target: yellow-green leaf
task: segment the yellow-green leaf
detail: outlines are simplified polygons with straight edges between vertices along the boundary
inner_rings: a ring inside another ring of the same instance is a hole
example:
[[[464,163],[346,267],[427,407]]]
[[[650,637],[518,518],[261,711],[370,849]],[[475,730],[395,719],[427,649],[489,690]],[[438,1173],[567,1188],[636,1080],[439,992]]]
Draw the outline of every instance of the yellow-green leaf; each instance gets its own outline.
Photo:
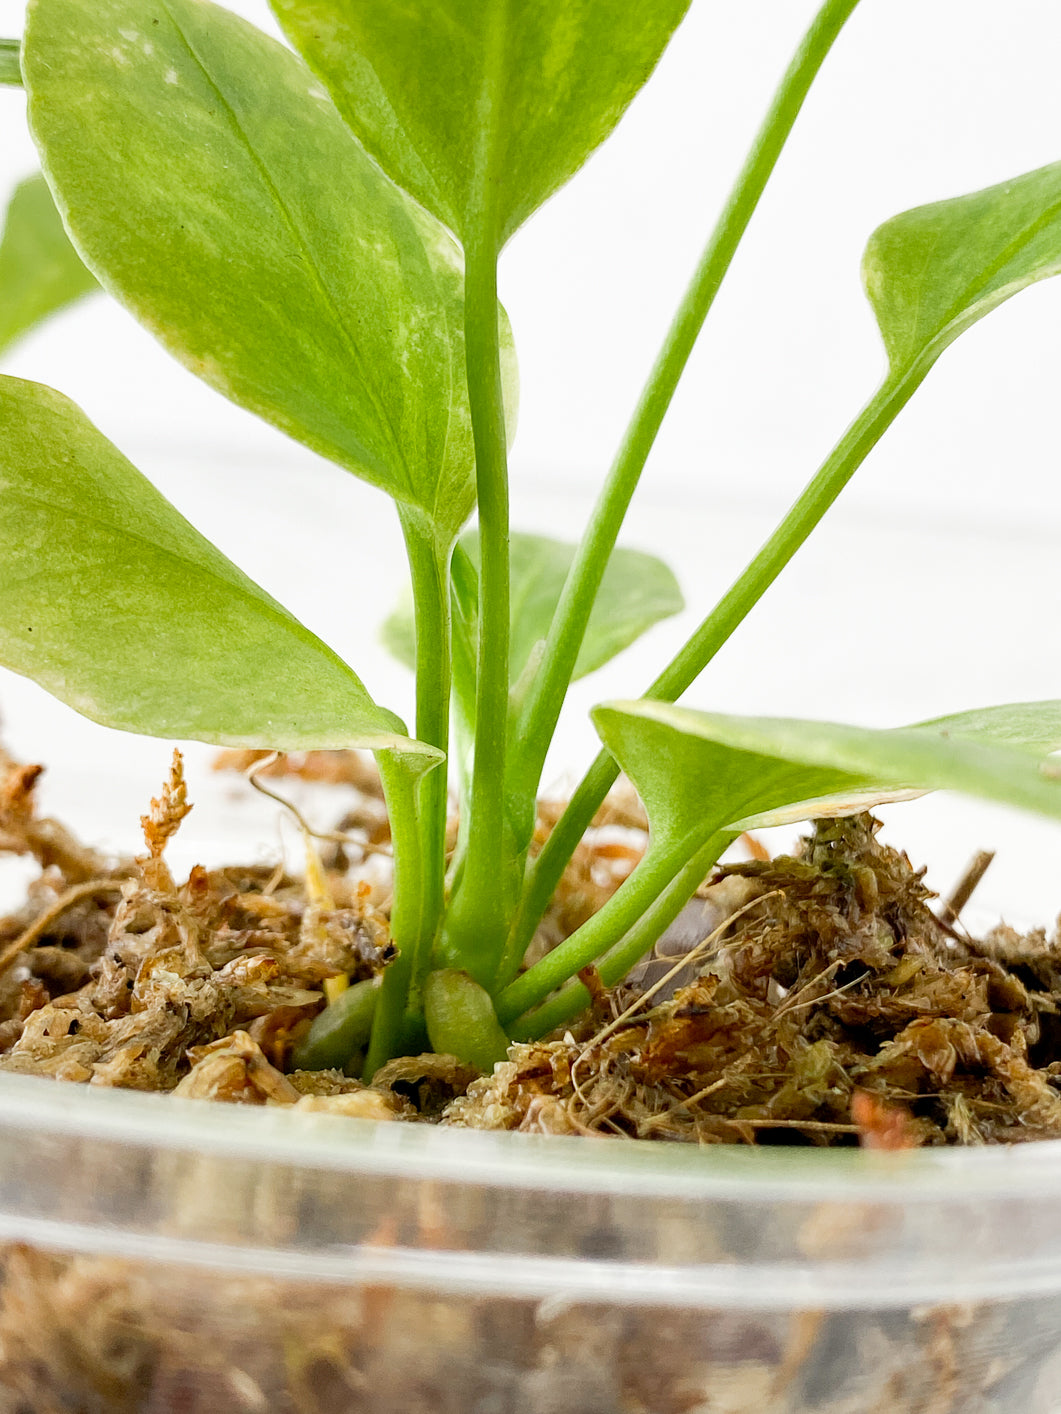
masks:
[[[333,652],[203,538],[108,441],[73,403],[48,387],[3,377],[0,393],[0,663],[34,680],[79,712],[107,726],[160,737],[189,738],[220,744],[290,749],[363,746],[422,752],[427,767],[440,753],[407,740],[400,719],[375,704],[358,678]]]
[[[386,171],[464,239],[474,225],[500,246],[544,200],[574,173],[598,144],[607,137],[656,64],[666,44],[688,8],[689,0],[656,0],[639,4],[626,0],[270,0],[287,35],[327,85],[343,115]]]
[[[717,829],[737,830],[826,814],[849,813],[904,794],[944,787],[1061,819],[1061,769],[1046,753],[1061,746],[1061,703],[1053,701],[986,708],[897,729],[881,730],[812,721],[724,716],[657,702],[607,703],[592,714],[603,741],[641,793],[652,825],[652,849],[673,849],[690,840],[689,855]]]
[[[13,39],[0,39],[0,85],[20,86],[22,81],[19,56],[20,52],[20,41]]]
[[[576,680],[591,673],[619,654],[659,621],[681,611],[685,604],[673,572],[656,556],[621,547],[612,552],[589,622],[573,675]],[[548,634],[577,547],[548,537],[515,532],[510,536],[510,686],[533,666],[535,651]],[[478,581],[480,553],[478,531],[465,531],[455,549],[453,583],[453,662],[458,694],[471,702],[475,696],[475,652],[478,639]],[[393,655],[411,669],[415,668],[415,641],[412,598],[410,594],[384,622],[382,639]]]
[[[0,352],[43,319],[97,288],[97,283],[70,244],[44,178],[39,173],[18,184],[9,204],[0,247]]]
[[[1030,285],[1061,272],[1061,163],[1055,163],[984,190],[906,211],[887,221],[872,234],[863,257],[863,280],[882,332],[893,375],[928,367],[959,334],[1011,296]]]
[[[464,368],[462,268],[458,249],[442,227],[388,180],[352,136],[317,80],[298,57],[230,12],[200,0],[32,0],[22,56],[30,119],[45,171],[74,242],[94,274],[186,365],[223,393],[430,518],[443,540],[455,535],[474,503],[474,465]]]

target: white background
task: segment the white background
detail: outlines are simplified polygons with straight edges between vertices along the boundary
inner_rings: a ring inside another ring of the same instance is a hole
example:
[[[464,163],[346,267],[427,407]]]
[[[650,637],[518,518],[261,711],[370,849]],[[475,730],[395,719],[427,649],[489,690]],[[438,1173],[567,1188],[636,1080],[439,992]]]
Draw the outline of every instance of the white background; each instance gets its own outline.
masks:
[[[884,359],[857,273],[865,237],[887,216],[1061,159],[1061,5],[1047,0],[863,0],[824,68],[727,281],[646,472],[624,539],[670,558],[694,607],[580,692],[551,770],[575,771],[594,747],[583,709],[597,698],[637,693],[726,586],[876,386]],[[978,704],[1061,696],[1056,636],[1059,602],[1058,380],[1061,376],[1061,281],[1028,290],[965,335],[941,362],[845,494],[837,510],[688,697],[694,705],[894,724]],[[511,243],[500,276],[521,359],[521,421],[512,466],[516,524],[572,538],[610,458],[670,316],[768,99],[816,5],[809,0],[694,0],[688,21],[615,136]],[[401,577],[393,512],[381,497],[222,400],[178,367],[114,303],[95,297],[27,339],[6,359],[5,372],[53,383],[75,399],[192,521],[348,659],[378,699],[408,714],[411,685],[375,645],[375,630]],[[978,844],[998,844],[1003,852],[978,896],[986,907],[1045,919],[1061,904],[1060,829],[992,809],[936,798],[891,812],[891,833],[918,858],[931,853],[941,888]],[[108,804],[132,819],[164,767],[167,748],[84,724],[30,685],[5,675],[0,690],[7,739],[18,752],[52,761],[52,800],[77,812],[74,760],[108,783]],[[19,92],[0,90],[0,196],[35,165]],[[0,0],[0,34],[20,32],[22,0]],[[230,7],[272,29],[265,0],[245,0]],[[208,797],[202,750],[192,752],[193,789]]]

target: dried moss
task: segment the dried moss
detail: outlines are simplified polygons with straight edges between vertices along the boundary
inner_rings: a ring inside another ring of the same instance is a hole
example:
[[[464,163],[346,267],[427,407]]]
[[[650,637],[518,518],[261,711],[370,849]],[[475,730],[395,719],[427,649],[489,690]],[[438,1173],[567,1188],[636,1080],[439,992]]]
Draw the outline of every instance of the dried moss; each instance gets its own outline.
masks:
[[[902,854],[877,842],[875,821],[861,817],[820,822],[797,856],[724,868],[705,894],[728,890],[727,908],[733,905],[732,881],[744,880],[752,899],[673,997],[662,1002],[627,984],[608,995],[613,1017],[602,1027],[511,1049],[509,1060],[448,1110],[448,1122],[472,1126],[714,1142],[900,1145],[999,1142],[1061,1136],[1061,1052],[1057,1051],[1061,944],[1000,929],[982,941],[960,937],[933,915],[923,877]],[[659,956],[657,966],[676,966],[673,956]]]
[[[134,1089],[173,1091],[194,1068],[208,1064],[219,1077],[224,1066],[211,1047],[243,1035],[260,1052],[262,1064],[280,1072],[286,1068],[294,1044],[323,1005],[323,981],[341,974],[356,980],[376,974],[393,954],[386,918],[368,904],[368,893],[343,874],[329,878],[330,907],[308,897],[305,883],[275,870],[234,867],[210,871],[198,867],[178,886],[164,861],[164,847],[189,811],[178,754],[170,778],[143,821],[147,854],[114,864],[92,856],[93,882],[69,908],[61,906],[81,868],[50,860],[26,908],[0,926],[12,940],[0,1001],[0,1069]],[[5,824],[12,849],[31,849],[41,831],[26,790]],[[230,1084],[219,1084],[217,1097],[234,1098],[241,1089],[232,1075]],[[8,777],[24,778],[24,769],[10,763]],[[210,1094],[211,1086],[202,1078],[196,1093]],[[70,848],[67,859],[78,863],[83,855]]]
[[[163,851],[190,809],[178,754],[169,779],[142,822],[148,851],[134,860],[107,861],[82,847],[61,825],[37,817],[32,796],[41,769],[0,757],[0,848],[37,856],[43,868],[23,907],[0,924],[8,967],[0,975],[0,1069],[128,1088],[163,1090],[239,1103],[298,1104],[308,1097],[332,1110],[469,1126],[706,1142],[902,1145],[1000,1142],[1061,1135],[1061,941],[1003,927],[977,940],[936,918],[922,876],[901,853],[880,844],[870,817],[820,822],[795,857],[758,858],[720,870],[642,966],[622,986],[598,994],[593,1009],[571,1033],[511,1049],[508,1060],[484,1079],[446,1057],[404,1057],[378,1076],[372,1099],[355,1080],[287,1076],[294,1045],[323,1005],[327,979],[370,977],[392,956],[387,921],[341,848],[301,880],[262,868],[195,869],[181,885],[170,874]],[[607,899],[642,853],[645,821],[629,793],[610,800],[575,857],[530,956],[540,955]],[[356,785],[364,792],[363,822],[380,802],[365,762],[333,753],[288,763],[243,752],[235,765]],[[542,844],[558,813],[543,802],[535,839]]]

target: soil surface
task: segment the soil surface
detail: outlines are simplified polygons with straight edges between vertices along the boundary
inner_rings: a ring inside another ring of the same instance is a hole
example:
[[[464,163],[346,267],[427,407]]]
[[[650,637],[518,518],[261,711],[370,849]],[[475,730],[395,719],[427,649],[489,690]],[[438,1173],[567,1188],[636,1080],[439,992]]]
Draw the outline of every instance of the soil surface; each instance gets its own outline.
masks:
[[[870,816],[819,822],[795,857],[759,858],[717,870],[640,968],[615,989],[596,988],[593,1010],[562,1035],[512,1047],[507,1061],[482,1078],[450,1057],[412,1057],[393,1062],[369,1086],[342,1072],[293,1070],[292,1055],[332,988],[373,976],[393,957],[377,855],[387,849],[386,823],[371,767],[353,753],[315,753],[286,761],[228,752],[219,764],[354,784],[361,802],[319,853],[307,834],[309,868],[303,880],[263,867],[196,868],[178,884],[165,863],[165,847],[190,809],[180,759],[142,822],[146,851],[135,859],[105,860],[34,809],[34,788],[42,768],[0,757],[0,850],[36,856],[42,868],[19,911],[0,921],[0,1070],[237,1103],[289,1105],[368,1117],[543,1132],[708,1142],[854,1144],[884,1147],[1001,1142],[1061,1136],[1061,941],[1040,931],[1022,935],[1002,925],[979,939],[933,913],[922,877],[902,853],[880,844]],[[622,794],[608,803],[574,860],[528,957],[551,948],[601,905],[635,864],[644,845],[644,820],[636,801]],[[544,802],[537,822],[539,847],[557,814]]]

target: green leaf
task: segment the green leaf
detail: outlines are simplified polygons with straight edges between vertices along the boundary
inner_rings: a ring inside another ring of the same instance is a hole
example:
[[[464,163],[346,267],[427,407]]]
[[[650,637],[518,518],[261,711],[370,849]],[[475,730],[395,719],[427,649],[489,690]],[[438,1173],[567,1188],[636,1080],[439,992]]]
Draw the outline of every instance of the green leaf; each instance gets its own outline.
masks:
[[[1025,748],[1039,756],[1061,749],[1061,701],[1048,700],[976,709],[933,719],[917,724],[919,730],[936,731],[945,736],[964,737]]]
[[[16,39],[0,39],[0,85],[20,86],[22,81],[19,56],[20,52],[20,41]]]
[[[590,617],[572,678],[584,677],[610,661],[656,623],[683,610],[684,603],[678,583],[669,567],[652,554],[625,548],[615,548],[610,558]],[[515,534],[511,538],[511,608],[510,675],[514,685],[531,662],[538,644],[547,637],[577,546],[537,535]],[[476,590],[479,559],[479,534],[473,530],[463,534],[460,542],[476,572]]]
[[[644,5],[626,0],[271,0],[272,7],[289,38],[327,85],[347,121],[384,168],[401,185],[465,239],[471,229],[482,229],[499,247],[546,198],[568,180],[612,129],[650,74],[690,0],[656,0]]]
[[[455,535],[474,502],[474,463],[464,370],[462,273],[459,252],[445,231],[393,185],[353,138],[326,95],[298,57],[224,9],[196,0],[33,0],[22,54],[32,128],[67,227],[90,269],[181,361],[221,392],[430,518],[445,540]]]
[[[685,840],[701,841],[717,829],[738,830],[827,814],[852,813],[898,795],[944,787],[1061,819],[1061,765],[1042,754],[1061,746],[1061,702],[1019,704],[978,710],[898,729],[884,730],[797,720],[722,716],[655,702],[609,703],[592,714],[604,742],[641,793],[652,825],[654,848],[671,848]]]
[[[577,661],[574,678],[584,677],[615,657],[659,621],[681,611],[685,604],[673,572],[658,558],[636,550],[617,548],[610,558]],[[574,545],[524,533],[513,533],[510,539],[511,592],[510,685],[515,690],[524,674],[533,673],[538,651],[547,635],[576,549]],[[478,621],[479,532],[471,530],[461,536],[453,555],[453,672],[456,707],[465,727],[474,715]],[[407,592],[382,627],[382,640],[394,657],[411,669],[415,669],[415,638],[412,596]]]
[[[929,366],[960,333],[1023,288],[1061,272],[1061,163],[1056,163],[978,192],[910,210],[885,222],[870,238],[863,259],[863,279],[883,336],[893,374]]]
[[[163,737],[190,738],[219,744],[292,749],[363,746],[421,751],[428,766],[440,753],[407,741],[400,719],[375,705],[357,677],[334,653],[204,539],[65,397],[41,385],[3,377],[0,381],[0,488],[5,513],[0,523],[0,663],[34,680],[81,713],[110,727]]]
[[[9,204],[0,247],[0,351],[40,321],[98,287],[94,278],[86,269],[68,239],[44,178],[39,173],[19,183]]]
[[[393,658],[411,671],[415,671],[415,607],[411,586],[407,584],[403,589],[396,604],[381,626],[379,631],[380,641]]]

